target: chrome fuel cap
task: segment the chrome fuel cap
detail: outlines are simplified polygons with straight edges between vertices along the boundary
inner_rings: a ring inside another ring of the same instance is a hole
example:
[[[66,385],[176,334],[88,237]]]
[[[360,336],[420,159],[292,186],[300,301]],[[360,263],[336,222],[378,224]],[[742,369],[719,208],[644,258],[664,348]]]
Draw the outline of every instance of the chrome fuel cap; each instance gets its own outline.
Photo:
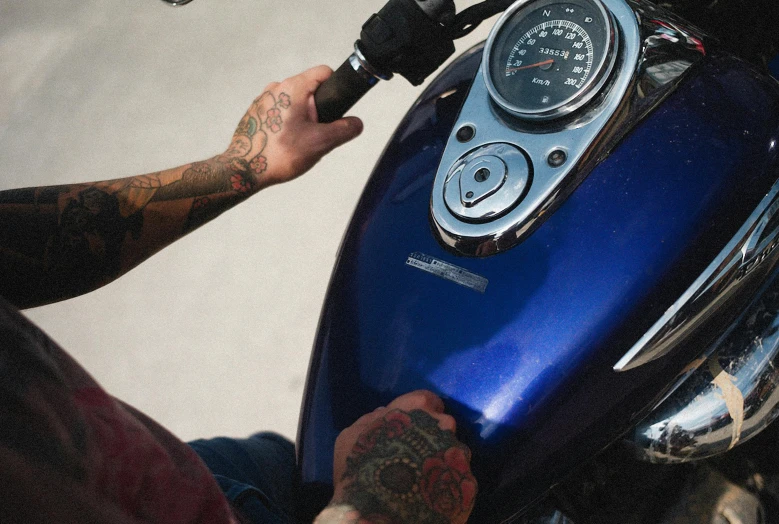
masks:
[[[444,200],[447,207],[453,215],[462,220],[477,222],[485,222],[503,215],[518,203],[527,189],[530,179],[530,167],[524,154],[512,144],[498,143],[484,146],[470,152],[454,164],[448,174],[444,186]]]

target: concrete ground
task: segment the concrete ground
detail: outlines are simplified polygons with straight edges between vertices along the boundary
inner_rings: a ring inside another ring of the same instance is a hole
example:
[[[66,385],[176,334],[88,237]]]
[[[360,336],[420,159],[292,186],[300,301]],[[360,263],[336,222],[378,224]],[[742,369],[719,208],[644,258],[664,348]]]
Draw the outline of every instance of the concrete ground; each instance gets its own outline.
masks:
[[[420,91],[399,77],[374,89],[353,111],[366,122],[363,136],[327,157],[305,177],[261,193],[167,249],[117,281],[88,295],[25,313],[79,360],[109,392],[149,414],[183,439],[221,435],[242,436],[264,428],[294,437],[309,357],[320,310],[338,244],[364,184],[393,129]],[[348,56],[364,20],[383,5],[383,1],[259,0],[196,0],[184,8],[170,8],[158,0],[72,0],[68,2],[0,0],[0,189],[100,180],[150,172],[209,157],[224,150],[244,110],[265,85],[322,62],[336,67]],[[487,25],[457,44],[461,52],[487,36]],[[475,2],[457,2],[460,9]]]

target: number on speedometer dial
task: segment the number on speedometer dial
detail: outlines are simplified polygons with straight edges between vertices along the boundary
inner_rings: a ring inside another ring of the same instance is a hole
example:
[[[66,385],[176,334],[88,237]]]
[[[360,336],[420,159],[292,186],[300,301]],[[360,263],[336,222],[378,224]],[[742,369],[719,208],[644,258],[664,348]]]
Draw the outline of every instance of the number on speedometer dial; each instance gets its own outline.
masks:
[[[542,0],[513,6],[504,16],[493,31],[486,52],[486,81],[492,97],[501,107],[518,116],[533,119],[547,119],[570,113],[591,99],[606,79],[613,65],[616,49],[616,36],[612,18],[598,0],[569,0],[565,1]]]

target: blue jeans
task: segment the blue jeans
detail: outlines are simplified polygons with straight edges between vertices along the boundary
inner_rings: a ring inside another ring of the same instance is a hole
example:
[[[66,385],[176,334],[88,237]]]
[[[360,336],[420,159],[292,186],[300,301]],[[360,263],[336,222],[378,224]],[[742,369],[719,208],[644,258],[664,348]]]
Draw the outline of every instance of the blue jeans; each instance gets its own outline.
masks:
[[[231,505],[250,523],[288,524],[296,522],[294,509],[299,483],[296,470],[294,445],[284,437],[273,433],[259,433],[246,439],[218,438],[197,440],[189,443],[211,471]]]

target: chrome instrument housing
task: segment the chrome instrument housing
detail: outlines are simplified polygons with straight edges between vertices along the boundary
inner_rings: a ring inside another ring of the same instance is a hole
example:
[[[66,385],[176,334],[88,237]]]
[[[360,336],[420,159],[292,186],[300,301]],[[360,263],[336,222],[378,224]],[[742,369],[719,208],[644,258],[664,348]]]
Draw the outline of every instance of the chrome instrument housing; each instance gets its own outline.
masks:
[[[533,6],[534,2],[518,2],[514,4],[504,13],[491,31],[484,49],[484,53],[482,73],[487,90],[495,102],[502,108],[514,116],[530,120],[549,120],[572,113],[587,103],[597,94],[607,81],[615,63],[618,52],[619,42],[616,25],[611,13],[605,9],[600,0],[587,0],[599,13],[605,25],[606,33],[607,49],[602,58],[594,68],[594,74],[588,79],[583,87],[563,102],[543,111],[527,110],[513,103],[502,96],[494,84],[490,71],[491,58],[496,49],[496,40],[507,23],[513,20],[515,15],[522,10]]]
[[[705,55],[702,38],[669,13],[648,3],[626,2],[622,0],[601,0],[615,25],[620,42],[612,73],[599,94],[583,107],[555,120],[541,123],[524,121],[506,112],[494,102],[486,82],[488,62],[482,59],[481,72],[474,80],[448,141],[434,181],[430,205],[430,214],[434,232],[440,243],[455,253],[468,256],[488,256],[507,250],[521,242],[539,226],[545,217],[555,210],[589,173],[632,128],[676,87],[686,71]],[[532,182],[521,201],[492,220],[477,223],[461,220],[445,204],[446,183],[453,166],[478,148],[497,143],[512,144],[524,152],[531,166]],[[457,131],[468,126],[476,131],[471,140],[459,141]],[[510,8],[511,12],[521,9],[533,0],[521,0]],[[560,164],[551,162],[551,155],[562,155],[566,160]],[[489,46],[485,46],[485,57],[489,52]]]

